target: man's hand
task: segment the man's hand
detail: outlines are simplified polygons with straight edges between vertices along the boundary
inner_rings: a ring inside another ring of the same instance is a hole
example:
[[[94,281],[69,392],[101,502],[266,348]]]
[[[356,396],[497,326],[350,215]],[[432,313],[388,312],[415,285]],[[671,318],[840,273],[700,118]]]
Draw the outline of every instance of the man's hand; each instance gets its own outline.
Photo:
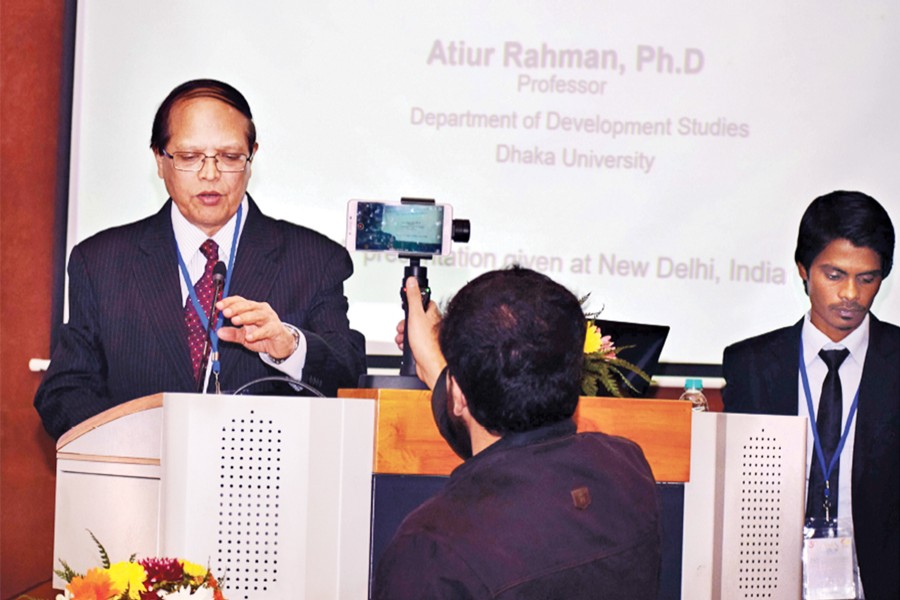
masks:
[[[218,335],[221,340],[240,344],[253,352],[264,352],[274,359],[283,359],[291,355],[295,348],[295,338],[268,303],[251,301],[239,296],[230,296],[217,303],[216,308],[232,322],[233,327],[223,327],[218,330]]]
[[[446,364],[438,343],[438,334],[437,327],[440,322],[441,316],[435,302],[429,302],[427,311],[423,308],[421,298],[419,285],[415,277],[408,277],[405,288],[407,299],[409,328],[408,339],[416,367],[417,375],[430,389],[434,388],[435,383]],[[397,327],[398,334],[395,339],[398,346],[402,349],[403,345],[404,321],[400,321]]]

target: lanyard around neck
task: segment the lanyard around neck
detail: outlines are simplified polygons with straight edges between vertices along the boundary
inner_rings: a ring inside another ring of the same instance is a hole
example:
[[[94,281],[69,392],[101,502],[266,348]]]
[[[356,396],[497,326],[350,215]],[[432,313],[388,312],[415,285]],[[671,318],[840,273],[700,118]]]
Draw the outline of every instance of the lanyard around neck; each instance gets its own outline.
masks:
[[[803,344],[801,340],[800,347],[799,366],[804,393],[806,398],[809,415],[809,420],[813,434],[816,455],[824,476],[824,481],[828,481],[842,451],[849,433],[858,406],[859,392],[861,385],[857,387],[848,415],[844,430],[837,447],[827,467],[817,427],[815,414],[803,352]],[[826,499],[829,494],[829,489],[826,485],[825,492]]]
[[[218,358],[218,338],[217,331],[224,321],[224,317],[220,312],[212,328],[200,302],[181,253],[176,242],[176,248],[180,270],[187,287],[191,301],[204,329],[209,334],[212,363],[212,370],[217,376],[220,372],[220,364]],[[226,267],[226,277],[221,299],[228,297],[237,245],[239,236],[242,217],[242,204],[239,204],[236,215],[236,219],[231,248],[229,255],[229,261]]]

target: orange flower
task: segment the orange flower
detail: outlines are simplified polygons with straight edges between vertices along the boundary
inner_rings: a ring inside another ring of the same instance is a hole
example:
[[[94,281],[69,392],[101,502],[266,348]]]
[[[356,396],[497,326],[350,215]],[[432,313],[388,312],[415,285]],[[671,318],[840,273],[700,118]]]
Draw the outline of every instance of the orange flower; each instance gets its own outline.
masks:
[[[116,588],[111,579],[108,572],[105,569],[95,568],[89,570],[84,577],[74,577],[71,582],[67,585],[67,589],[72,595],[72,600],[108,600],[116,597],[120,595],[123,591]]]
[[[225,600],[224,596],[219,586],[218,582],[212,574],[211,572],[207,571],[203,584],[204,586],[209,588],[213,590],[213,596],[214,600]]]

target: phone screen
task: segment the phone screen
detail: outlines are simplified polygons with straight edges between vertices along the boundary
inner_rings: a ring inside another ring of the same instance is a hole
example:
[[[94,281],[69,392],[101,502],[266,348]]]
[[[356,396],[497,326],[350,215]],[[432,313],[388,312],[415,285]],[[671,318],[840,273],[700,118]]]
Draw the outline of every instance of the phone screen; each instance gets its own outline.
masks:
[[[440,254],[442,250],[443,234],[444,207],[440,205],[422,204],[405,204],[397,205],[374,202],[357,202],[356,239],[355,249],[365,251],[389,251],[428,254]]]

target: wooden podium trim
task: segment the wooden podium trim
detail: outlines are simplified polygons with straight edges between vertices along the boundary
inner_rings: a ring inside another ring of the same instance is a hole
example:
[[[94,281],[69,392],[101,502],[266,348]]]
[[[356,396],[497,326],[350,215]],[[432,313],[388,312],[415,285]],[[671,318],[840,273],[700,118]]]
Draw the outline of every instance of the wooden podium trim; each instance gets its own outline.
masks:
[[[61,452],[57,454],[57,460],[63,460],[80,461],[96,463],[127,464],[154,466],[160,466],[160,459],[131,457],[88,455],[65,452]]]
[[[579,431],[598,431],[631,439],[641,446],[657,481],[684,482],[689,480],[690,468],[691,407],[689,403],[667,400],[630,399],[582,397],[575,418]],[[374,472],[382,474],[427,475],[446,476],[463,461],[451,451],[440,435],[432,417],[429,390],[350,389],[338,391],[339,397],[371,398],[377,400],[376,419]]]
[[[338,390],[338,397],[371,398],[377,401],[376,405],[373,473],[434,475],[447,475],[462,462],[447,445],[439,433],[431,412],[431,392],[426,390],[357,389]]]
[[[96,428],[122,417],[146,410],[163,407],[163,393],[159,393],[142,397],[120,404],[95,415],[73,427],[61,436],[57,442],[56,449],[58,453],[68,444]]]

